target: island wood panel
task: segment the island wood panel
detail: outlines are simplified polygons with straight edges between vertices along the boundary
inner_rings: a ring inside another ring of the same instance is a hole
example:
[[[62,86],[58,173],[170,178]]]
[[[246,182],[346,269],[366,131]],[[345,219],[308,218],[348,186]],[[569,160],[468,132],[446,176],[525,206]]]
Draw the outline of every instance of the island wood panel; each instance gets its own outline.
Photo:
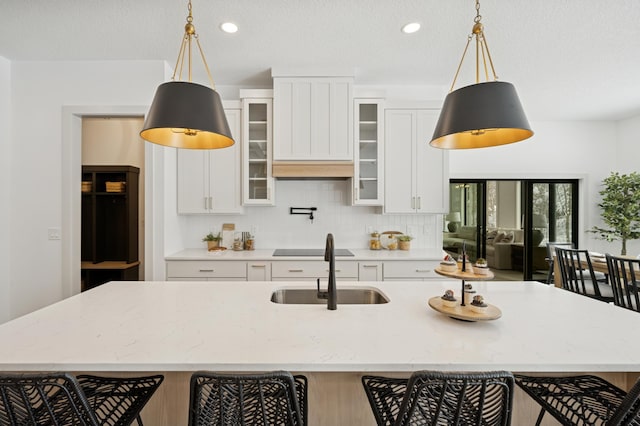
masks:
[[[411,373],[374,372],[370,373],[342,372],[293,372],[293,374],[304,374],[308,379],[308,426],[374,426],[375,421],[361,382],[361,376],[369,374],[390,377],[409,377]],[[136,376],[149,374],[164,374],[165,380],[142,412],[142,419],[145,424],[157,426],[186,426],[188,422],[190,379],[192,372],[129,373],[110,373],[98,372],[93,374],[119,376]],[[514,401],[512,425],[531,425],[535,423],[541,407],[515,385]],[[554,376],[588,374],[597,375],[626,390],[633,386],[640,373],[548,373]],[[560,424],[547,413],[541,426],[559,425]],[[532,375],[545,375],[545,373],[522,373]]]

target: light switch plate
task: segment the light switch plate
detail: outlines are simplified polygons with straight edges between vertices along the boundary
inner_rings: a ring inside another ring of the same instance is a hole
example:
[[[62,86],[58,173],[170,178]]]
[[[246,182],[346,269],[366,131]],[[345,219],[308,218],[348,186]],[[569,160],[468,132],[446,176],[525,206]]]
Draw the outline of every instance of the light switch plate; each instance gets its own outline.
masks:
[[[60,228],[48,228],[48,239],[51,240],[60,240],[61,238],[61,232]]]

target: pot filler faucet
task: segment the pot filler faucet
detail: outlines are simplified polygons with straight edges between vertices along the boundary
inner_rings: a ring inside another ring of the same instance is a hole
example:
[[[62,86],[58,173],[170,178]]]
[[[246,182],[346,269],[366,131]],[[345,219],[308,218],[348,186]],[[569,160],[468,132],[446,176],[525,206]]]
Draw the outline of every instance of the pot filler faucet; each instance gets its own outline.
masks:
[[[320,299],[327,299],[327,309],[332,310],[337,310],[337,296],[335,272],[335,264],[334,241],[333,235],[329,233],[326,238],[326,242],[324,260],[329,262],[329,268],[328,287],[327,292],[320,291],[320,278],[317,279],[317,297]]]

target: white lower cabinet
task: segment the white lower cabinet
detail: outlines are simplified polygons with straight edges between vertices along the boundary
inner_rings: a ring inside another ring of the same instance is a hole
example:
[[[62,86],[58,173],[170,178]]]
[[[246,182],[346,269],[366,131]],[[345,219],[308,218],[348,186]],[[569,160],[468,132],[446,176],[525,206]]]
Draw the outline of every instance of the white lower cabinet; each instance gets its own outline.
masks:
[[[213,260],[167,260],[166,265],[166,281],[316,281],[319,277],[322,282],[326,282],[329,272],[329,263],[323,260],[279,261],[235,261]],[[433,271],[440,261],[397,260],[389,261],[351,261],[337,260],[335,266],[336,278],[340,280],[357,281],[376,281],[411,280],[418,281],[443,278]]]
[[[416,281],[427,280],[443,278],[434,271],[435,267],[439,265],[439,261],[385,261],[383,267],[383,280],[414,280]]]
[[[166,261],[166,273],[167,281],[190,281],[194,280],[211,281],[247,281],[247,262],[233,261],[215,261],[195,260],[193,261]]]
[[[247,262],[247,281],[271,281],[271,263],[266,261],[254,261],[250,262]]]
[[[383,262],[369,261],[360,261],[359,264],[358,277],[359,281],[381,281],[383,276],[382,274],[383,266]]]
[[[296,280],[309,281],[314,281],[319,278],[324,279],[328,278],[329,268],[329,263],[325,261],[317,261],[276,261],[272,262],[272,269],[271,276],[273,281],[292,281]],[[358,280],[358,262],[354,261],[335,261],[335,270],[336,278]]]

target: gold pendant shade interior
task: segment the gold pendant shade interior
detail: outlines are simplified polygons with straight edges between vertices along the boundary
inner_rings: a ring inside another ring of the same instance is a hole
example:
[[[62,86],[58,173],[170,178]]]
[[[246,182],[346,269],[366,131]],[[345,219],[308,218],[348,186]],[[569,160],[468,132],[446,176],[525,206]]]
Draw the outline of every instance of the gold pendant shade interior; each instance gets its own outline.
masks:
[[[510,83],[498,81],[481,22],[480,7],[478,0],[476,0],[476,15],[472,32],[469,36],[449,93],[446,97],[430,144],[436,148],[451,149],[462,149],[479,148],[503,145],[521,141],[532,136],[533,132],[527,119],[514,86]],[[470,43],[475,39],[476,52],[476,83],[468,86],[453,90]],[[484,71],[486,82],[480,82],[480,76]]]
[[[189,13],[185,27],[185,31],[171,81],[162,84],[158,87],[140,134],[143,139],[156,144],[177,148],[200,149],[215,149],[228,147],[234,145],[234,140],[231,134],[220,96],[216,91],[213,80],[193,24],[191,0],[188,5]],[[199,51],[212,87],[197,84],[192,82],[192,45],[194,41]],[[185,56],[187,60],[188,81],[182,81],[182,72],[185,66]]]

